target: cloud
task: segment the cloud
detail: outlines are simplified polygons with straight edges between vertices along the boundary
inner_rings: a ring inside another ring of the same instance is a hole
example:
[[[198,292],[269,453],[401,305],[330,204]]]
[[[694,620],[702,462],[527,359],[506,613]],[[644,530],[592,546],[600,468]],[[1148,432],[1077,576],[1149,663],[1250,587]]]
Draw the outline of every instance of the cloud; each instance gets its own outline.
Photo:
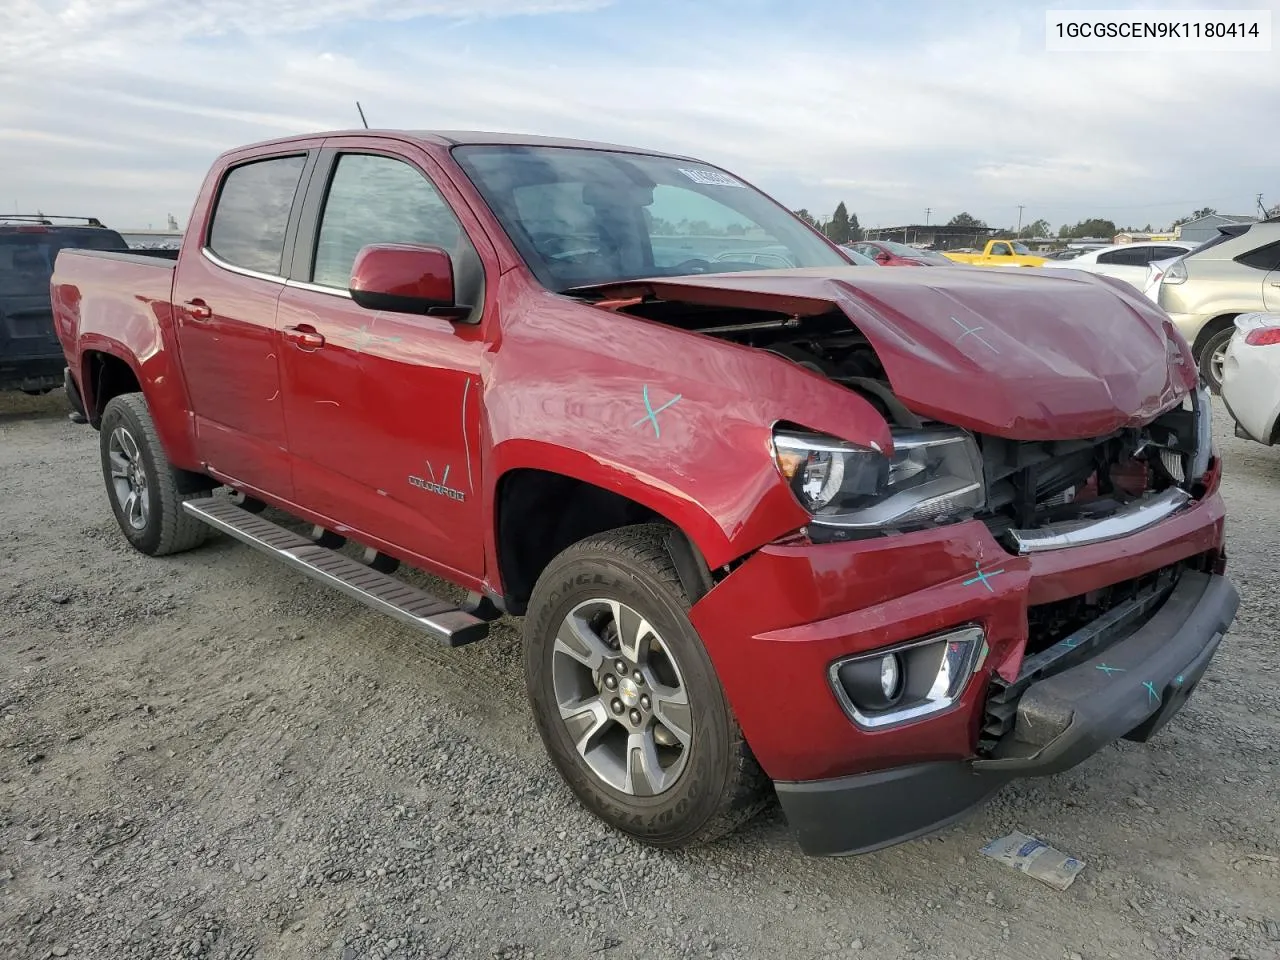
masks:
[[[767,4],[660,0],[610,6],[588,0],[311,0],[67,0],[52,5],[9,0],[0,14],[0,168],[16,201],[48,209],[74,202],[114,222],[161,221],[167,211],[184,218],[210,160],[224,148],[279,135],[358,125],[357,98],[375,126],[509,130],[623,142],[704,157],[769,190],[791,206],[827,212],[843,199],[865,225],[947,218],[963,209],[996,224],[1044,217],[1056,225],[1098,214],[1124,222],[1165,222],[1205,203],[1228,212],[1250,212],[1255,191],[1280,193],[1272,168],[1280,137],[1265,120],[1280,108],[1280,74],[1273,55],[1074,55],[1043,52],[1043,6],[937,5],[925,19],[900,4],[815,4],[790,13]],[[15,64],[34,49],[56,59],[33,84]]]
[[[12,64],[55,56],[145,52],[141,47],[149,40],[170,45],[191,38],[214,38],[237,34],[252,36],[282,36],[331,24],[358,21],[399,21],[431,17],[465,21],[593,10],[609,5],[610,0],[5,0],[8,7],[0,21],[0,62]]]

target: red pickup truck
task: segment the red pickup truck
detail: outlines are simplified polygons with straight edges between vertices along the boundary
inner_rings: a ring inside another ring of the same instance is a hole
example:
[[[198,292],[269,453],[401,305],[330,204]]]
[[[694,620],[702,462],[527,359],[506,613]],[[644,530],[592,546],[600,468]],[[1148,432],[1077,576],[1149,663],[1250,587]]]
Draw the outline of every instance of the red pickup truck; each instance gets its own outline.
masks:
[[[817,854],[856,853],[920,835],[956,817],[1014,778],[1063,771],[1119,737],[1144,742],[1185,704],[1234,618],[1238,595],[1224,575],[1224,513],[1207,396],[1188,348],[1161,311],[1130,288],[1089,274],[1019,270],[894,271],[851,265],[838,248],[737,176],[697,160],[600,144],[491,134],[349,131],[280,140],[229,151],[209,171],[176,260],[77,250],[60,253],[51,286],[72,401],[99,432],[106,492],[126,539],[153,557],[194,548],[218,529],[450,646],[481,639],[499,615],[520,616],[531,711],[552,761],[585,806],[617,829],[660,847],[710,840],[745,821],[775,792],[803,850]],[[462,586],[467,600],[450,604],[395,575],[400,562]],[[794,266],[764,269],[751,254],[764,245]]]

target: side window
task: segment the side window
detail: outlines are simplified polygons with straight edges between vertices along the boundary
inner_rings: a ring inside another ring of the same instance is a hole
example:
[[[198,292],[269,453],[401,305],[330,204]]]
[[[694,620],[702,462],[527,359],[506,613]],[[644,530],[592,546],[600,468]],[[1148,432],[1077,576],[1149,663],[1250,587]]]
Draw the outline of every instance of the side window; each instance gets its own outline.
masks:
[[[289,217],[306,159],[303,154],[251,162],[231,169],[224,178],[209,230],[207,246],[216,256],[230,264],[263,273],[281,275],[285,238]]]
[[[453,255],[456,275],[461,262],[477,257],[455,216],[436,188],[414,167],[399,159],[370,154],[341,154],[334,170],[319,225],[312,279],[315,284],[347,289],[353,264],[361,248],[371,243],[411,243],[440,246]]]
[[[1130,251],[1121,249],[1110,251],[1097,255],[1096,262],[1100,265],[1127,265],[1131,263],[1130,255]]]
[[[1185,255],[1188,251],[1180,247],[1166,246],[1154,247],[1150,256],[1148,257],[1147,262],[1151,262],[1179,257]]]
[[[1109,252],[1098,257],[1098,263],[1103,264],[1139,266],[1146,266],[1152,259],[1151,253],[1152,248],[1148,246],[1135,246]]]
[[[1237,262],[1256,269],[1267,271],[1280,269],[1280,241],[1258,248],[1235,258]]]
[[[994,244],[991,250],[991,255],[996,256],[1008,256],[1012,254],[1008,244]]]

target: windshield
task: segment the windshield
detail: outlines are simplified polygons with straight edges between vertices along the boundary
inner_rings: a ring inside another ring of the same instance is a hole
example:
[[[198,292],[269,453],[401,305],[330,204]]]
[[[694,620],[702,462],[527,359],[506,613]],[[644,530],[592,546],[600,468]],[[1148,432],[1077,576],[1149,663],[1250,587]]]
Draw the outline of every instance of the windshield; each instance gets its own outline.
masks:
[[[115,231],[88,231],[60,232],[19,228],[16,232],[0,232],[0,297],[21,296],[49,296],[53,266],[58,252],[65,248],[84,248],[123,251],[129,249]]]
[[[1013,242],[1012,245],[1015,254],[1022,255],[1031,255],[1032,251],[1023,244],[1017,242]]]
[[[726,173],[693,161],[574,147],[471,145],[454,148],[453,154],[499,220],[528,266],[543,285],[558,291],[636,278],[805,267],[848,267],[845,258],[774,201]]]

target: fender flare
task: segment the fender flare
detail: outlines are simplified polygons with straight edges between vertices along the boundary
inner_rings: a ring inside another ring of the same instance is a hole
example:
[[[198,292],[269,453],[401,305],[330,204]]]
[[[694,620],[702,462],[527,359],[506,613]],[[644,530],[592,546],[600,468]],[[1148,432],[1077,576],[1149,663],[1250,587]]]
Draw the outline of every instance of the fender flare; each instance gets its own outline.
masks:
[[[497,557],[497,492],[504,477],[517,469],[535,469],[589,483],[627,498],[651,510],[669,522],[682,535],[669,541],[669,548],[682,580],[694,600],[710,580],[709,570],[734,560],[760,545],[755,543],[744,547],[729,536],[711,512],[687,494],[628,465],[606,461],[577,450],[538,440],[512,439],[496,445],[490,453],[492,484],[486,484],[486,514],[495,521],[488,524],[489,555]]]
[[[86,406],[90,422],[96,426],[102,415],[100,385],[95,381],[92,366],[92,354],[107,355],[125,364],[131,371],[153,414],[157,432],[166,457],[176,468],[199,472],[202,466],[196,456],[194,438],[184,384],[179,372],[174,372],[172,355],[160,350],[144,364],[124,342],[98,333],[85,333],[80,336],[77,356],[81,395]],[[156,415],[163,410],[169,415]]]

